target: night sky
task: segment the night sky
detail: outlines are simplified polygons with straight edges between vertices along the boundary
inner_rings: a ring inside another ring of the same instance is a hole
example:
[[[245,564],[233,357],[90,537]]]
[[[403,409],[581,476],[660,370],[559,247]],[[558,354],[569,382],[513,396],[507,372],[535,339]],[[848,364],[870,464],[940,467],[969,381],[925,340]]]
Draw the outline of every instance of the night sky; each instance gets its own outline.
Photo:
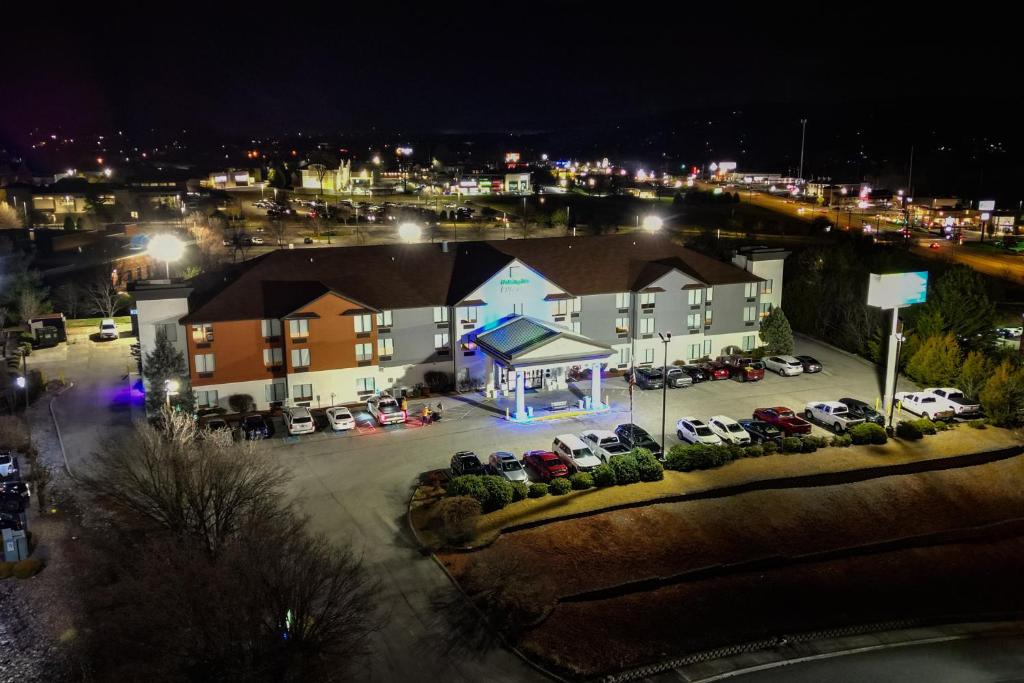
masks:
[[[28,128],[62,126],[67,131],[188,127],[218,132],[266,133],[385,129],[398,132],[525,131],[640,120],[717,107],[773,106],[799,115],[809,106],[905,101],[944,108],[972,108],[1017,97],[1019,56],[1006,12],[978,5],[913,12],[856,4],[773,3],[751,12],[731,3],[664,3],[616,3],[573,2],[525,3],[480,1],[471,3],[371,3],[375,9],[318,9],[314,3],[278,3],[270,10],[253,1],[230,11],[207,3],[109,6],[82,2],[73,10],[30,5],[35,11],[5,9],[2,77],[6,103],[0,110],[0,139],[18,139]]]

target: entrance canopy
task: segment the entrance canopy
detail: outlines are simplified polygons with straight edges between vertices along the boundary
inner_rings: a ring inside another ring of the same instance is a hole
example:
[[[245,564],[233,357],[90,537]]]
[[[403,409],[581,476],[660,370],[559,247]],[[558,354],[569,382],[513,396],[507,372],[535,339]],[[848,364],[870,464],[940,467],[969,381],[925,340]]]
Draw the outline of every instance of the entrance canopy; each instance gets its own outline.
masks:
[[[514,316],[496,327],[477,336],[475,340],[478,348],[500,365],[507,367],[522,368],[544,365],[565,365],[594,363],[606,359],[615,353],[610,347],[573,333],[563,327],[526,316]]]

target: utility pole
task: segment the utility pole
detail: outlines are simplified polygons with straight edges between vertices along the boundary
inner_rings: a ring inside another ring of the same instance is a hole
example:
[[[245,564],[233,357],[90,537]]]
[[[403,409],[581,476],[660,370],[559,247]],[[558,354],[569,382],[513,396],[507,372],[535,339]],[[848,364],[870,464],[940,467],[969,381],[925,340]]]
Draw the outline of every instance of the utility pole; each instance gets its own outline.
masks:
[[[805,118],[800,120],[802,127],[801,144],[799,168],[798,178],[802,181],[803,179],[804,153],[805,145],[806,129],[807,119]]]
[[[664,353],[662,374],[663,386],[663,398],[661,424],[661,444],[663,457],[666,456],[665,448],[666,440],[666,426],[665,428],[666,418],[667,386],[667,349],[672,336],[671,331],[664,334],[658,332],[659,336],[663,344]]]

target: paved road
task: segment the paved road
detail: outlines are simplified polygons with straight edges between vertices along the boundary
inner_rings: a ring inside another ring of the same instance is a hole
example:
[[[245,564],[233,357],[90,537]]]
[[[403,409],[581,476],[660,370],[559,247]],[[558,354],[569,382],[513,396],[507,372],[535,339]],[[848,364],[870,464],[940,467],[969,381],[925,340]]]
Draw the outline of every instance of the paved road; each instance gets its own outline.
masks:
[[[825,681],[832,683],[941,683],[987,683],[1024,681],[1024,638],[1016,637],[975,638],[927,644],[914,644],[782,666],[748,674],[737,675],[728,679],[737,683],[818,683]]]

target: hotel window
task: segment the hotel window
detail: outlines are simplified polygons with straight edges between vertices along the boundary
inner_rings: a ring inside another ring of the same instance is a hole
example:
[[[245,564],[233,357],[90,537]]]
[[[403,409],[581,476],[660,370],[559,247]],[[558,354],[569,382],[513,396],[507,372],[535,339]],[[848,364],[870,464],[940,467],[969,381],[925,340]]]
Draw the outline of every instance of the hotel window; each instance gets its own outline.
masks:
[[[687,319],[688,329],[693,332],[698,331],[700,326],[700,313],[694,313],[688,315]]]
[[[215,361],[214,354],[198,354],[194,355],[195,369],[196,373],[213,373],[215,369]]]
[[[376,323],[378,328],[385,327],[391,327],[393,323],[392,311],[388,310],[376,314]]]
[[[434,346],[436,350],[447,352],[450,346],[448,333],[438,333],[434,335]]]
[[[308,320],[290,320],[289,323],[290,337],[294,339],[303,338],[303,339],[308,337]]]
[[[365,362],[372,361],[373,357],[372,348],[371,344],[367,343],[355,344],[355,353],[357,362]]]
[[[581,334],[581,323],[577,320],[571,321],[571,326],[573,333],[577,334]]]
[[[392,357],[394,350],[394,340],[391,338],[380,338],[377,343],[378,349],[378,356],[382,359]]]
[[[201,324],[197,325],[192,325],[192,338],[195,343],[208,343],[213,341],[214,337],[212,324]]]
[[[616,308],[621,310],[628,309],[630,304],[630,295],[629,291],[624,293],[618,293],[615,295],[616,299]]]
[[[286,384],[283,382],[275,382],[265,385],[265,398],[268,403],[284,401],[287,397]]]
[[[448,307],[433,307],[433,318],[435,323],[445,323],[449,321],[448,314]]]
[[[579,296],[574,298],[570,300],[570,304],[571,302],[570,311],[571,313],[576,314],[580,313],[582,308],[582,300]]]
[[[766,279],[762,284],[762,288],[761,290],[763,294],[771,294],[773,290],[773,279]]]
[[[713,311],[710,309],[705,309],[704,322],[705,328],[711,327],[712,323]]]
[[[310,349],[293,349],[291,352],[291,363],[294,368],[308,368],[310,365]]]
[[[372,330],[372,317],[369,313],[360,315],[354,316],[354,327],[356,334],[369,334]]]
[[[218,390],[197,390],[195,392],[196,408],[207,408],[216,407],[218,402]]]
[[[267,367],[273,367],[282,365],[283,361],[283,350],[280,348],[268,348],[263,350],[263,356],[264,362]]]
[[[563,316],[567,315],[569,308],[569,301],[563,299],[561,300],[557,300],[553,302],[553,315],[558,316]]]
[[[689,345],[688,360],[694,360],[698,359],[702,357],[702,347],[700,343]]]
[[[648,292],[646,293],[641,293],[639,296],[639,300],[640,306],[646,308],[655,306],[655,292]]]
[[[630,361],[630,349],[628,346],[618,349],[618,363],[619,367],[624,367],[628,365]]]
[[[747,335],[742,338],[742,349],[745,351],[752,351],[755,347],[755,343],[756,335]]]
[[[476,323],[478,319],[478,306],[465,306],[458,309],[459,318],[461,323]]]
[[[712,304],[713,300],[713,288],[709,286],[706,290],[705,300],[708,305]]]
[[[652,364],[654,361],[654,348],[648,348],[644,350],[643,364]]]
[[[753,299],[757,297],[758,289],[758,283],[745,283],[745,297],[748,299]]]
[[[308,401],[313,399],[313,389],[312,384],[297,384],[293,386],[293,400],[298,401]]]
[[[357,390],[358,393],[371,393],[375,392],[375,380],[372,376],[367,378],[359,378],[356,380]]]
[[[702,290],[698,289],[689,289],[688,292],[688,301],[690,306],[699,306],[702,302]]]
[[[620,317],[615,319],[615,331],[617,335],[622,336],[626,336],[629,331],[629,319],[626,317]]]
[[[655,329],[655,319],[652,317],[642,317],[640,320],[640,335],[653,336]]]
[[[156,333],[159,336],[162,332],[168,342],[177,342],[177,325],[173,323],[168,323],[166,324],[159,324],[155,325]]]
[[[704,356],[711,357],[712,343],[710,339],[706,339],[704,342]]]
[[[762,319],[767,318],[770,314],[772,309],[772,305],[769,301],[760,305],[760,318]]]
[[[757,315],[757,306],[745,306],[744,309],[744,322],[748,324],[753,324],[756,319]]]
[[[277,337],[281,335],[281,321],[277,319],[265,319],[261,321],[261,333],[264,338]],[[298,321],[289,321],[292,322],[300,322]]]

